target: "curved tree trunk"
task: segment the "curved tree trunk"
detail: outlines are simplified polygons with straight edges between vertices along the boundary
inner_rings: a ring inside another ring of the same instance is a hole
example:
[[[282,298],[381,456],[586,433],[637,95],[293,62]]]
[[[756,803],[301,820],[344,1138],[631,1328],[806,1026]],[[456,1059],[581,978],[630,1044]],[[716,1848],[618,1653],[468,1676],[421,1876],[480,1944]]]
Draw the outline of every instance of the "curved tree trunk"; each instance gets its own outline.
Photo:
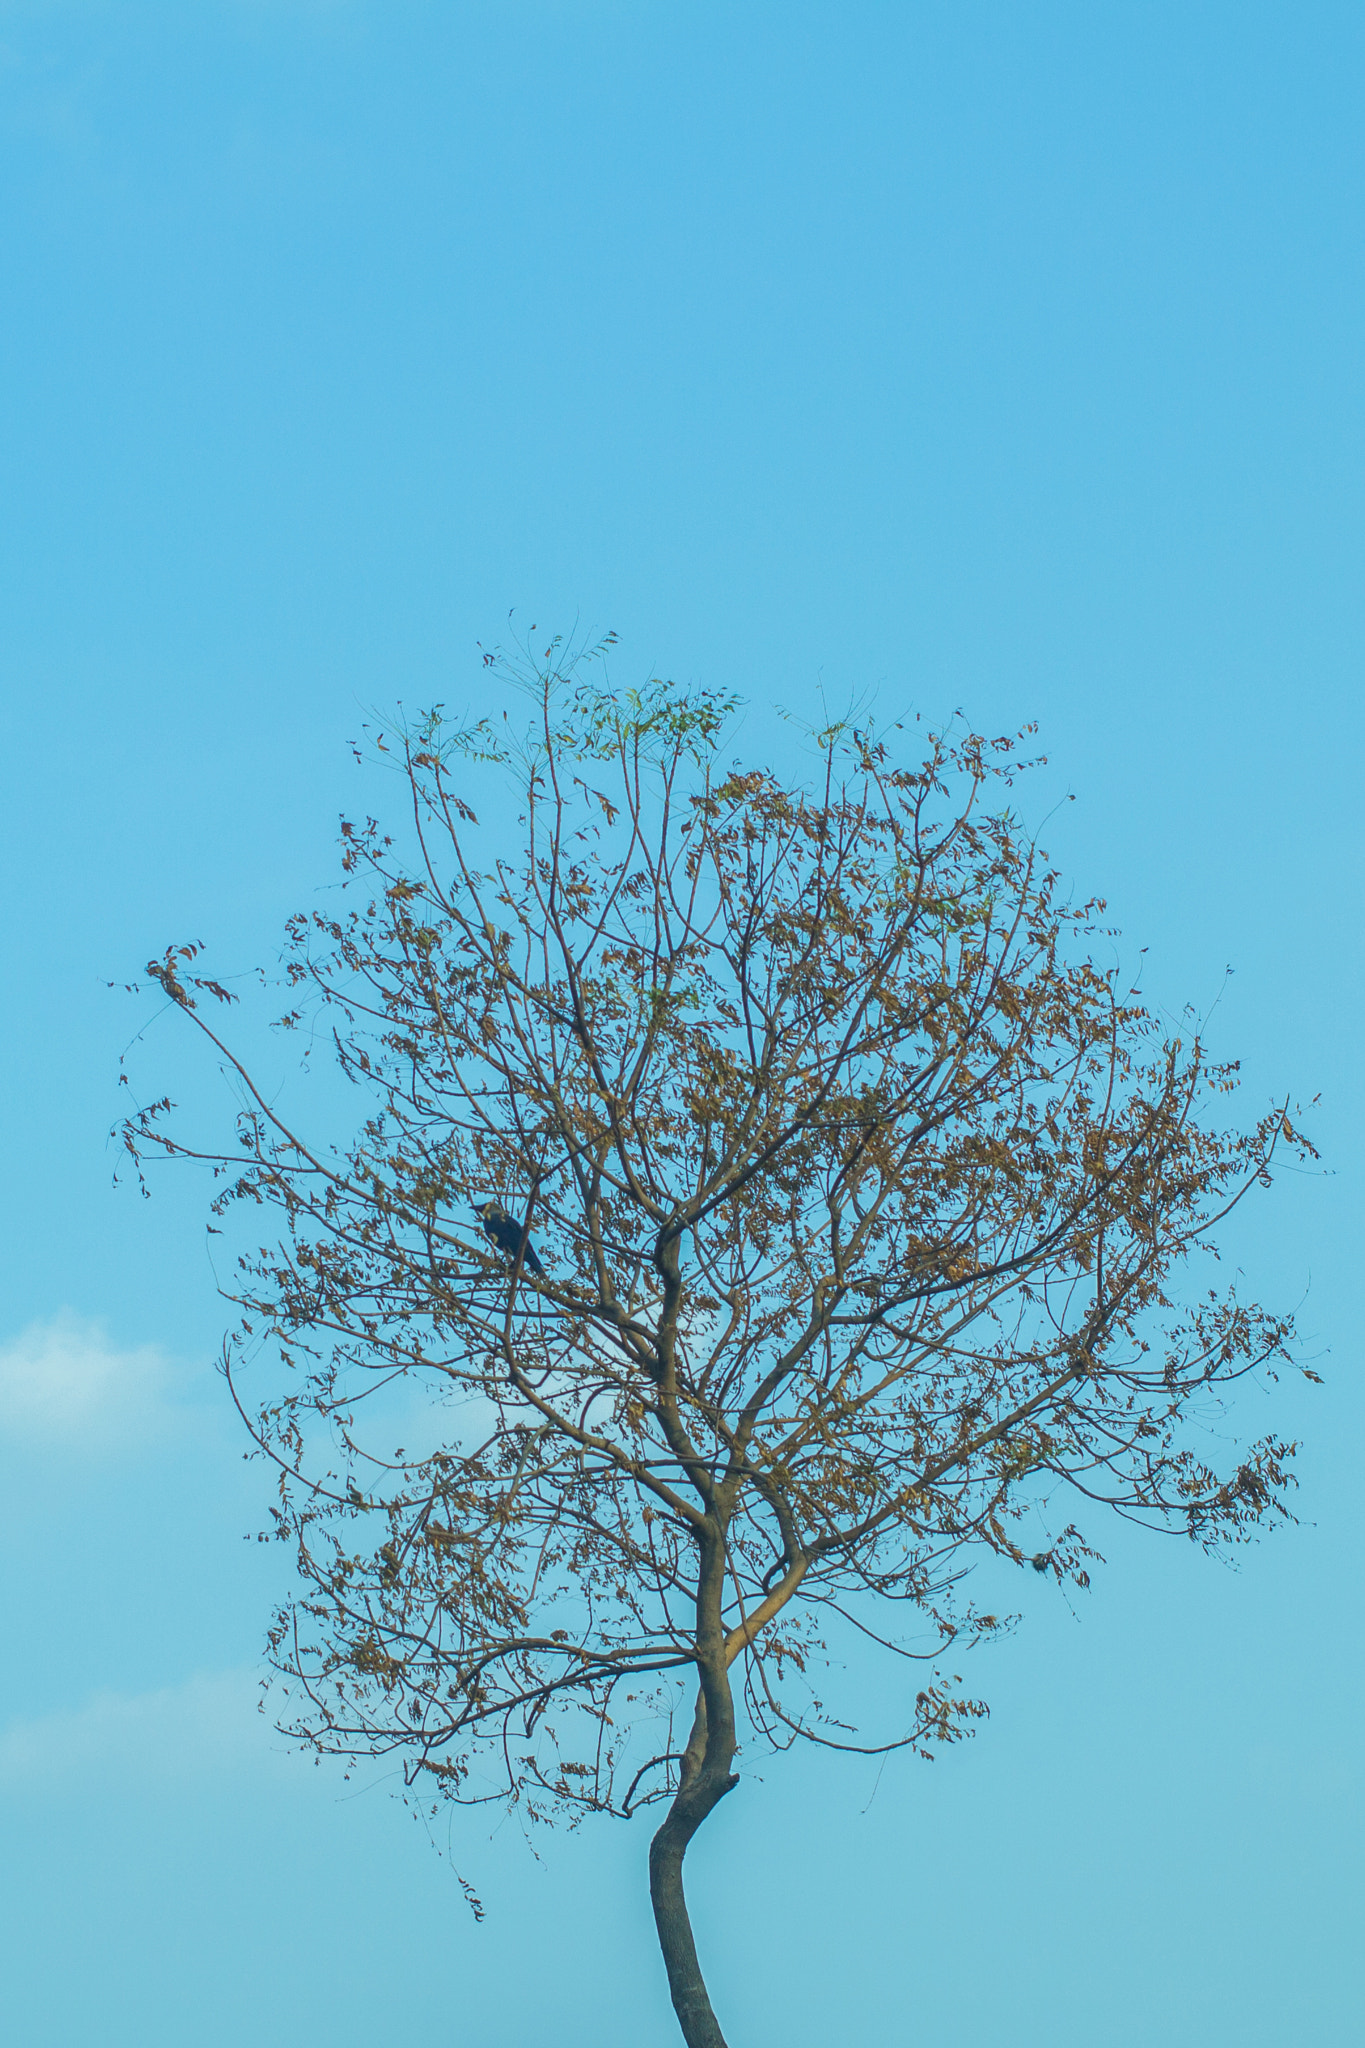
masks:
[[[697,1829],[739,1780],[729,1772],[736,1748],[731,1696],[722,1651],[718,1669],[704,1672],[692,1733],[682,1760],[680,1785],[666,1817],[651,1842],[649,1862],[651,1900],[673,2004],[687,2048],[727,2048],[713,2010],[698,1961],[683,1888],[682,1869],[686,1849]]]
[[[672,2001],[687,2048],[726,2048],[725,2038],[715,2017],[698,1960],[683,1888],[682,1867],[687,1843],[696,1826],[680,1829],[672,1811],[651,1842],[649,1865],[651,1897],[658,1936],[667,1972]]]
[[[726,2048],[726,2042],[714,2014],[699,1964],[683,1889],[682,1868],[687,1841],[694,1829],[679,1830],[671,1813],[651,1842],[649,1864],[651,1897],[658,1936],[667,1971],[672,2001],[687,2048]]]

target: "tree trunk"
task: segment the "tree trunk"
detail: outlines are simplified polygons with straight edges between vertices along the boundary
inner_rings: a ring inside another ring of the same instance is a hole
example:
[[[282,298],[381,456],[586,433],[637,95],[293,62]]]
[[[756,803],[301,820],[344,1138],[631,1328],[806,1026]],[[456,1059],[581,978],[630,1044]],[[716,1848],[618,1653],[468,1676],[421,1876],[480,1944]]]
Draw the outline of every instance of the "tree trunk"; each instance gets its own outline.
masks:
[[[679,1814],[677,1801],[651,1843],[649,1865],[651,1897],[658,1936],[666,1967],[672,2001],[687,2048],[726,2048],[725,2040],[713,2011],[698,1961],[683,1888],[682,1869],[686,1846],[705,1813],[690,1821]],[[730,1778],[723,1789],[728,1790],[736,1781]]]
[[[673,2004],[687,2048],[727,2048],[714,2014],[698,1962],[682,1881],[683,1859],[693,1835],[738,1780],[730,1774],[737,1746],[722,1610],[725,1562],[724,1528],[711,1518],[700,1540],[696,1642],[699,1688],[690,1736],[681,1757],[678,1788],[665,1819],[652,1840],[649,1861],[651,1899]]]
[[[682,1869],[686,1849],[698,1828],[739,1780],[729,1772],[736,1750],[733,1709],[722,1643],[720,1654],[702,1662],[701,1683],[692,1730],[681,1764],[679,1789],[651,1844],[649,1862],[651,1900],[674,2007],[687,2048],[727,2048],[712,2008],[698,1961],[683,1888]]]

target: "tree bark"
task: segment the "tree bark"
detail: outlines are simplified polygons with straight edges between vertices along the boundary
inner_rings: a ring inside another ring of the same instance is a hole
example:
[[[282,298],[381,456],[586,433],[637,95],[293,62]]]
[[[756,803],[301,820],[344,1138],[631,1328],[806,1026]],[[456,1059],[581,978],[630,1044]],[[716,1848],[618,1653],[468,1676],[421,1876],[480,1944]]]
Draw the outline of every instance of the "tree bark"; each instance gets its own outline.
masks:
[[[649,1862],[651,1900],[674,2008],[687,2048],[727,2048],[699,1967],[683,1886],[682,1869],[686,1849],[698,1828],[739,1780],[731,1772],[736,1743],[732,1697],[728,1680],[723,1637],[714,1623],[706,1630],[711,1656],[701,1660],[701,1683],[692,1730],[681,1763],[679,1787],[666,1817],[651,1842]],[[710,1573],[704,1571],[702,1596],[705,1600]]]
[[[649,1859],[650,1889],[657,1932],[667,1972],[672,2001],[687,2048],[726,2048],[725,2038],[715,2017],[698,1961],[683,1888],[682,1869],[686,1847],[702,1818],[738,1780],[730,1776],[695,1820],[678,1813],[678,1800],[652,1840]]]

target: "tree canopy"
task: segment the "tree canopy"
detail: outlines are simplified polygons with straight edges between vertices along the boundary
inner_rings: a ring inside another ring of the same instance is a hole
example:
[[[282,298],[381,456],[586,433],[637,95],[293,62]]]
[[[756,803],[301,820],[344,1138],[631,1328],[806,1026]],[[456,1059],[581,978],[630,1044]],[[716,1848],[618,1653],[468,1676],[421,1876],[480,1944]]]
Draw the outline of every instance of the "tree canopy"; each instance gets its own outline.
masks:
[[[998,1621],[972,1605],[968,1566],[986,1554],[1084,1584],[1096,1507],[1221,1546],[1285,1511],[1290,1446],[1272,1436],[1219,1463],[1209,1413],[1233,1380],[1292,1357],[1292,1327],[1216,1280],[1216,1227],[1282,1149],[1308,1151],[1281,1104],[1242,1128],[1227,1122],[1235,1069],[1209,1059],[1197,1028],[1167,1031],[1119,975],[1100,903],[1073,904],[1008,806],[1022,764],[1015,741],[845,723],[816,735],[806,782],[725,759],[728,700],[658,682],[626,694],[555,646],[521,682],[528,724],[426,715],[399,735],[409,822],[395,838],[373,821],[343,827],[345,903],[297,917],[288,931],[289,1026],[325,1047],[361,1105],[350,1137],[333,1145],[297,1127],[228,1044],[192,947],[172,947],[149,971],[228,1063],[242,1100],[233,1142],[193,1143],[158,1102],[128,1124],[131,1148],[209,1160],[223,1178],[216,1211],[243,1219],[229,1375],[259,1443],[280,1471],[276,1524],[297,1555],[298,1586],[268,1638],[300,1740],[346,1758],[397,1755],[419,1796],[514,1803],[539,1819],[664,1807],[651,1852],[651,1890],[674,2002],[689,2048],[721,2044],[692,1944],[680,1878],[686,1845],[756,1750],[799,1743],[931,1752],[983,1711],[948,1665]],[[879,1647],[899,1674],[870,1704],[827,1697],[827,1666],[848,1629]],[[514,1226],[496,1242],[477,1212],[491,1201]]]

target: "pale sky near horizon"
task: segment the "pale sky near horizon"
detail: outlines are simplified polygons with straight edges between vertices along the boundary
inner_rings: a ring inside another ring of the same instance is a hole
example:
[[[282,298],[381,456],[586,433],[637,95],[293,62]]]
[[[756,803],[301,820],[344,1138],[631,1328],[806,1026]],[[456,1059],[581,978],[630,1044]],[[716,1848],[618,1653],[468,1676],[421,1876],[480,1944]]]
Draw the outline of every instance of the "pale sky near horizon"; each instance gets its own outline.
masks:
[[[260,1645],[281,1561],[255,1538],[266,1500],[212,1368],[225,1317],[204,1245],[205,1187],[175,1174],[146,1201],[111,1180],[123,1050],[208,1112],[213,1083],[123,986],[170,940],[203,939],[224,974],[273,958],[284,917],[334,880],[336,815],[393,801],[348,742],[396,700],[479,704],[478,649],[517,619],[618,630],[623,681],[658,670],[742,694],[741,751],[791,747],[782,721],[853,700],[1010,730],[1036,719],[1048,764],[1021,798],[1078,895],[1103,892],[1155,1003],[1209,1013],[1216,1045],[1243,1058],[1250,1107],[1279,1089],[1309,1099],[1325,1173],[1291,1178],[1238,1219],[1228,1256],[1263,1300],[1297,1309],[1321,1390],[1297,1378],[1246,1398],[1238,1423],[1300,1438],[1300,1523],[1224,1564],[1096,1523],[1109,1563],[1076,1611],[1024,1573],[1018,1632],[972,1664],[992,1719],[933,1767],[788,1756],[729,1800],[688,1863],[702,1957],[732,2046],[1346,2048],[1359,2038],[1363,1682],[1358,1453],[1365,1429],[1354,1315],[1365,1136],[1360,1071],[1365,14],[1309,0],[788,5],[492,0],[0,0],[0,772],[4,772],[6,1209],[0,1285],[0,1983],[16,2048],[356,2048],[382,2037],[482,2048],[664,2048],[676,2038],[644,1894],[645,1821],[535,1839],[461,1820],[450,1848],[489,1906],[476,1927],[444,1855],[374,1773],[347,1785],[285,1753],[256,1709]]]

